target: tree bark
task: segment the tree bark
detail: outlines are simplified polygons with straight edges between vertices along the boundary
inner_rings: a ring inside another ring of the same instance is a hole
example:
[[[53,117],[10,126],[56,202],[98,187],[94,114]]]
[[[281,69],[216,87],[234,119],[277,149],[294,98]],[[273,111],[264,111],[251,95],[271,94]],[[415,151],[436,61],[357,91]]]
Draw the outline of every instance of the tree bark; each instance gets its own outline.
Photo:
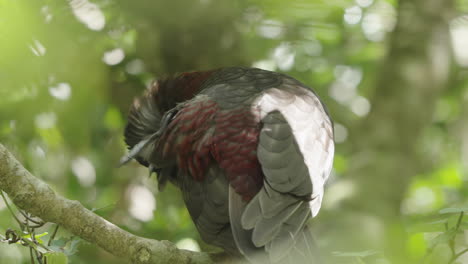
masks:
[[[5,191],[16,206],[46,221],[55,223],[63,227],[75,235],[99,246],[113,255],[127,259],[132,263],[142,264],[159,263],[198,263],[202,264],[213,263],[208,254],[177,249],[175,245],[168,241],[159,241],[135,236],[123,230],[85,208],[77,201],[68,200],[55,193],[48,185],[32,175],[22,166],[4,146],[0,143],[0,190]]]
[[[354,224],[362,226],[352,231],[354,235],[351,239],[362,240],[363,244],[353,243],[357,247],[362,246],[361,250],[368,246],[381,245],[396,263],[404,263],[405,242],[404,233],[400,220],[401,212],[400,208],[412,177],[421,172],[421,155],[418,151],[418,145],[426,127],[430,126],[436,102],[442,90],[448,86],[452,64],[452,57],[448,21],[454,11],[454,2],[450,0],[400,0],[398,4],[398,18],[396,26],[390,37],[389,50],[382,64],[376,84],[375,93],[371,99],[372,110],[362,123],[351,130],[350,139],[354,147],[350,162],[350,171],[346,176],[354,188],[354,194],[342,207],[350,210]]]

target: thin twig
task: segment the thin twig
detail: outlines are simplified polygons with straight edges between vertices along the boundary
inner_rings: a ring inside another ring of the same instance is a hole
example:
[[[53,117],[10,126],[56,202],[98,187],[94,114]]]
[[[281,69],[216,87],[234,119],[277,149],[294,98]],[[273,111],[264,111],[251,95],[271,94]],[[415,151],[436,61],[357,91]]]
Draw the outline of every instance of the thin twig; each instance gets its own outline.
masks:
[[[448,264],[451,264],[455,262],[458,258],[467,252],[468,252],[468,249],[465,249],[460,252],[454,255],[450,260]]]
[[[29,227],[33,229],[36,229],[41,227],[44,225],[37,225],[29,224]]]
[[[11,214],[12,215],[19,225],[21,229],[23,229],[23,225],[21,221],[18,219],[10,206],[3,192],[3,191],[0,190],[0,194],[2,197],[4,201],[4,202],[9,210]]]
[[[450,250],[452,257],[456,255],[455,248],[455,244],[454,239],[450,239],[452,240],[448,240],[450,241],[448,242]]]
[[[462,211],[459,216],[457,222],[456,226],[456,230],[458,230],[461,224],[464,214],[464,212]]]
[[[41,220],[36,220],[32,218],[33,217],[27,215],[27,213],[26,213],[21,210],[18,211],[24,216],[22,217],[24,217],[30,221],[36,224],[37,225],[39,225],[39,227],[44,225],[45,223]]]
[[[138,264],[161,263],[165,262],[176,263],[201,263],[205,264],[213,263],[208,253],[194,252],[178,249],[171,243],[167,241],[160,241],[136,236],[112,224],[84,207],[77,201],[71,201],[60,196],[56,193],[42,181],[30,174],[0,142],[0,187],[11,199],[11,203],[21,204],[20,208],[46,221],[58,224],[72,233],[94,244],[99,246],[118,257],[126,258],[132,263]],[[25,193],[33,195],[35,199],[29,199],[29,196],[19,195]],[[45,201],[49,206],[43,206]],[[23,240],[30,242],[29,238]],[[39,246],[31,243],[33,247]],[[24,182],[30,183],[25,185]]]
[[[449,247],[451,251],[452,257],[453,258],[457,255],[455,249],[455,241],[456,235],[454,235],[449,241]],[[457,222],[455,227],[455,231],[456,233],[459,229],[464,215],[464,212],[462,211],[459,216],[457,220]]]
[[[43,259],[42,253],[41,253],[36,250],[34,250],[34,254],[36,255],[36,259],[37,259],[39,264],[43,264],[42,257]]]
[[[53,241],[55,237],[60,226],[58,225],[56,225],[56,226],[53,233],[49,239],[48,244],[47,242],[47,246],[50,246],[52,241]]]
[[[29,216],[25,216],[25,223],[24,225],[30,237],[30,241],[27,241],[28,238],[25,238],[21,237],[21,241],[26,243],[25,246],[28,246],[33,250],[37,260],[38,260],[39,264],[42,264],[42,253],[38,252],[36,248],[32,246],[37,246],[42,248],[48,251],[52,251],[49,248],[42,244],[38,242],[36,238],[35,229],[29,225],[29,222],[31,218]]]
[[[29,222],[27,218],[26,217],[25,224],[26,225],[24,225],[26,229],[28,234],[30,235],[31,241],[35,244],[36,244],[35,241],[35,237],[33,231],[32,232],[29,226]]]
[[[31,229],[29,225],[29,218],[27,217],[25,217],[25,226],[30,237],[32,243],[36,245],[38,244],[35,238],[35,236],[34,229]],[[33,259],[32,253],[33,255],[33,252],[39,264],[42,264],[41,257],[40,259],[36,248],[34,248],[28,243],[29,248],[30,246],[30,253],[32,261]],[[27,242],[27,238],[22,238],[23,241]],[[31,263],[34,264],[34,262]]]
[[[30,254],[31,264],[35,264],[35,261],[33,255],[33,249],[34,248],[30,247]]]

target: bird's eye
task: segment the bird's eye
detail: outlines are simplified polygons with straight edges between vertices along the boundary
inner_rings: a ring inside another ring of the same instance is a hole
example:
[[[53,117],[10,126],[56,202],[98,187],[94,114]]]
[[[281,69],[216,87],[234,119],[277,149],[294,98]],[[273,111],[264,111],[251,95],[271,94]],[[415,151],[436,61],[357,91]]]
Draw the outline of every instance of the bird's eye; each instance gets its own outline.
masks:
[[[173,108],[165,113],[161,120],[161,129],[162,129],[166,128],[169,124],[175,117],[178,112],[178,110],[177,108]]]
[[[167,113],[169,120],[169,122],[173,120],[178,112],[178,109],[176,108],[172,108],[174,109],[169,110]]]

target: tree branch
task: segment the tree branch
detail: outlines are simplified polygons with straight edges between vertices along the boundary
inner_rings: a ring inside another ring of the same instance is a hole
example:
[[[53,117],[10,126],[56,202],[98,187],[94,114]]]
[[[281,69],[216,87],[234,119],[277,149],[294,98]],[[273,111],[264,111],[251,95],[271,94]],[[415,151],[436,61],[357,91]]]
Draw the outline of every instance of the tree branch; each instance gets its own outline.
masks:
[[[2,144],[0,144],[0,190],[4,190],[18,207],[46,221],[58,224],[77,236],[99,246],[110,253],[118,257],[126,258],[132,263],[142,264],[159,263],[213,263],[208,254],[177,249],[170,241],[159,241],[136,236],[125,231],[85,208],[77,201],[71,201],[57,194],[44,182],[30,174]]]

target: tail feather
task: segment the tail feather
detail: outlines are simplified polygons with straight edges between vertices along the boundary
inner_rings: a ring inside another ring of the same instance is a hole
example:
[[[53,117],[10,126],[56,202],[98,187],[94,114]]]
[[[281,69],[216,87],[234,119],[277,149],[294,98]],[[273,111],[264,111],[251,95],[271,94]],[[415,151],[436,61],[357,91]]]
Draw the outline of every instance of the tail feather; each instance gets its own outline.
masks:
[[[306,225],[294,239],[294,245],[292,249],[283,257],[278,259],[272,260],[272,264],[281,264],[285,263],[296,264],[322,264],[319,251],[311,232]]]
[[[307,227],[307,223],[311,218],[311,211],[308,202],[289,195],[280,193],[272,189],[269,185],[265,185],[262,189],[245,207],[240,220],[241,224],[240,228],[233,228],[234,236],[243,230],[252,232],[248,233],[249,237],[244,239],[253,244],[251,248],[264,251],[268,256],[266,262],[258,261],[250,261],[255,264],[305,263],[312,263],[316,264],[320,263],[318,256],[319,252],[316,247],[310,231]],[[250,260],[248,250],[242,252]]]
[[[310,219],[310,210],[305,202],[298,202],[302,204],[299,209],[293,214],[281,225],[280,230],[277,236],[268,243],[268,248],[266,248],[270,256],[270,259],[274,262],[278,259],[282,259],[286,256],[291,255],[295,255],[294,251],[302,237],[301,232],[304,232],[304,228],[308,219]]]

